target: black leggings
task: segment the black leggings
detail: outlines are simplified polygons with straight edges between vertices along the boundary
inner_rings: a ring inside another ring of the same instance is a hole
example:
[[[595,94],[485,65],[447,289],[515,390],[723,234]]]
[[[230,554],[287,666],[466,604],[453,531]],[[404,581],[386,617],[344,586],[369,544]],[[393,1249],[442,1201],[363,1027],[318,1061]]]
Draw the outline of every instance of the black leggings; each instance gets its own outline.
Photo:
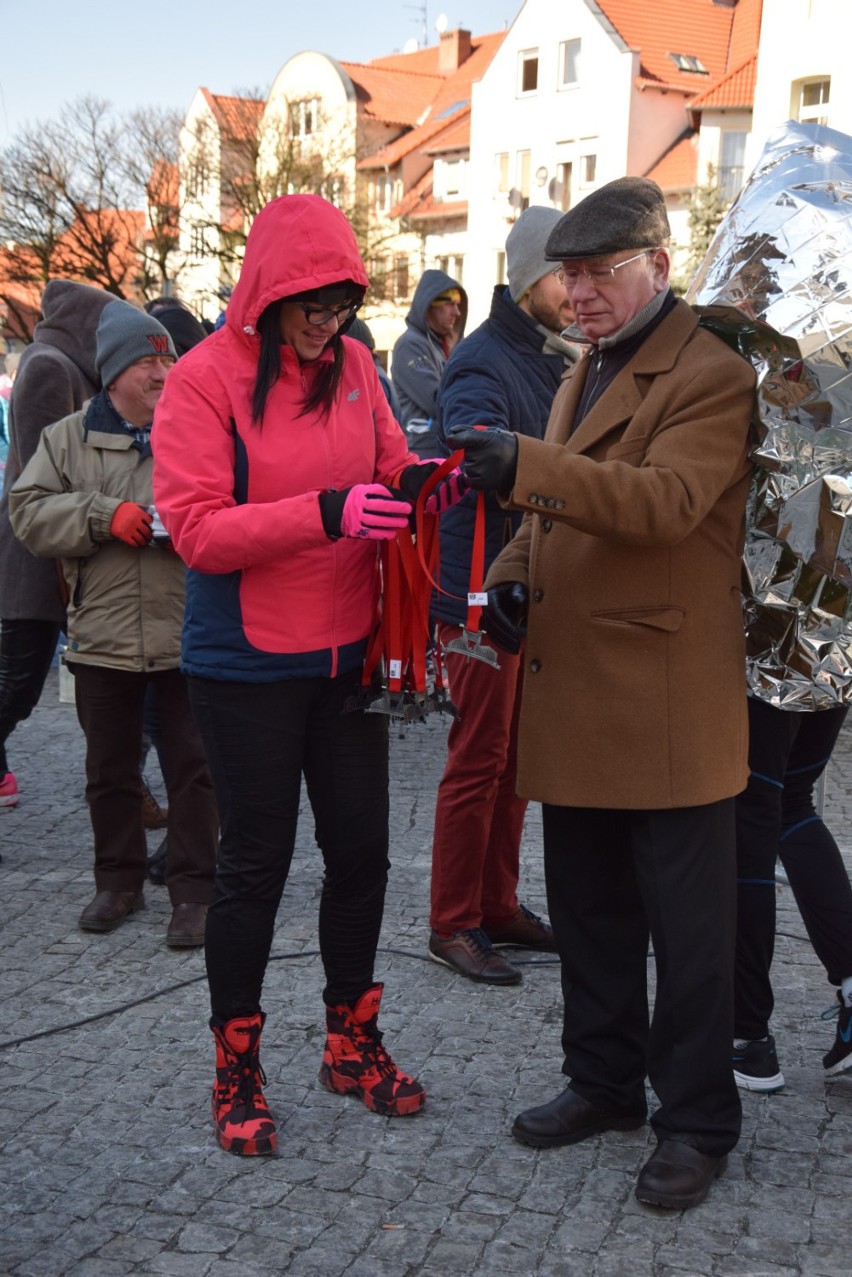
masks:
[[[53,622],[38,620],[1,620],[0,625],[0,778],[8,769],[5,745],[9,736],[18,723],[29,717],[39,700],[58,642],[61,627]]]
[[[190,678],[190,696],[213,778],[220,818],[221,838],[214,893],[206,930],[206,958],[213,1018],[222,1021],[257,1013],[278,909],[294,850],[303,774],[325,868],[319,911],[319,944],[326,977],[325,1004],[353,1003],[372,983],[388,873],[388,722],[384,715],[342,710],[360,684],[359,671],[329,679],[307,679],[255,684]]]
[[[830,758],[849,707],[810,712],[783,711],[750,696],[749,701],[749,783],[736,802],[738,882],[738,909],[735,996],[735,1037],[750,1040],[766,1037],[774,1004],[770,976],[774,947],[776,912],[775,862],[781,859],[809,938],[833,986],[852,973],[852,888],[837,844],[815,808],[814,789]]]

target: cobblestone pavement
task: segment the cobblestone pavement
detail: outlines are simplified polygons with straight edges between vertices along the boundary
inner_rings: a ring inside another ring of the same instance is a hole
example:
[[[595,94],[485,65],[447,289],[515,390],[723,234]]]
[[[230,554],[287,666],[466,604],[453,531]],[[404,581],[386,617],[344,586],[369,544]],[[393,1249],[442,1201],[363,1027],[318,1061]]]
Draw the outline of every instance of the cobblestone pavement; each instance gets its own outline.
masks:
[[[0,930],[0,1079],[0,1272],[17,1276],[149,1274],[223,1277],[281,1273],[321,1277],[661,1277],[706,1274],[734,1277],[839,1277],[852,1272],[852,1077],[825,1084],[820,1061],[835,1032],[819,1015],[833,1000],[786,888],[781,887],[774,1029],[788,1086],[776,1097],[744,1096],[744,1136],[705,1204],[683,1214],[648,1210],[633,1198],[634,1179],[652,1144],[647,1130],[606,1134],[567,1149],[532,1151],[507,1134],[515,1112],[560,1091],[558,967],[547,962],[524,966],[524,983],[513,988],[481,988],[425,960],[433,797],[443,758],[446,721],[437,717],[392,740],[392,870],[377,975],[386,985],[382,1025],[395,1058],[424,1082],[430,1097],[422,1114],[399,1120],[378,1117],[356,1102],[329,1094],[316,1082],[323,1037],[316,925],[320,873],[309,814],[305,814],[265,987],[267,1096],[280,1125],[279,1157],[244,1160],[220,1151],[212,1136],[208,1102],[213,1060],[201,953],[168,951],[163,942],[169,911],[164,888],[147,887],[148,907],[107,937],[79,932],[76,917],[92,893],[89,826],[83,796],[82,743],[73,708],[59,701],[55,671],[36,712],[13,736],[11,755],[22,793],[19,809],[1,812],[3,921]],[[852,736],[846,732],[828,780],[826,812],[847,854],[851,850]],[[538,810],[528,816],[522,867],[522,899],[544,912]]]

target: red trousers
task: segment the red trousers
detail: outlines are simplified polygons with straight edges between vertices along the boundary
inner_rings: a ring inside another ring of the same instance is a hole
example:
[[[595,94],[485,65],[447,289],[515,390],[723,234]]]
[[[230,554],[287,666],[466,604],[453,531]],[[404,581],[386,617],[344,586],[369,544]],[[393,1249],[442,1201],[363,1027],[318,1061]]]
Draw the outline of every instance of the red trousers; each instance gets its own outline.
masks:
[[[460,714],[449,730],[447,763],[439,786],[435,815],[431,886],[431,928],[441,934],[508,923],[516,914],[520,843],[527,802],[515,793],[517,732],[522,686],[521,656],[499,652],[500,670],[484,662],[448,652],[445,657],[450,694]],[[460,627],[440,623],[439,636],[442,646],[462,633]]]

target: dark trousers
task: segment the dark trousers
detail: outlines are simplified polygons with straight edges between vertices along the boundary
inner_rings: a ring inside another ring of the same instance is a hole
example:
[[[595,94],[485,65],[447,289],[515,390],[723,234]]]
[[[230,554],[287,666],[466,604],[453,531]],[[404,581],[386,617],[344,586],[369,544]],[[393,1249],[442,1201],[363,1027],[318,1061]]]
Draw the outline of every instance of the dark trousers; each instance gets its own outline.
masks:
[[[742,1111],[731,1067],[735,901],[734,799],[677,810],[625,810],[542,807],[548,909],[561,957],[564,1004],[564,1070],[573,1089],[592,1102],[635,1113],[646,1111],[644,1080],[647,1074],[661,1105],[651,1119],[658,1140],[675,1137],[710,1155],[721,1156],[737,1143]],[[652,940],[657,979],[653,1016],[649,1022],[647,971],[649,933]]]
[[[212,772],[221,818],[221,838],[214,893],[206,930],[206,956],[212,1014],[220,1022],[258,1012],[276,916],[294,850],[303,774],[325,869],[319,911],[319,943],[327,983],[323,994],[326,1004],[353,1003],[372,983],[388,873],[388,723],[385,715],[342,710],[359,685],[360,672],[329,679],[303,679],[259,684],[190,679],[190,694]]]
[[[142,795],[140,769],[143,714],[147,687],[153,688],[161,724],[168,799],[168,827],[169,852],[166,882],[172,904],[209,902],[214,874],[218,822],[212,784],[188,698],[186,682],[179,669],[142,673],[68,662],[75,679],[76,712],[86,737],[87,794],[94,836],[96,890],[133,891],[142,889],[146,873],[147,844],[141,816]]]
[[[1,620],[0,625],[0,777],[9,770],[5,746],[9,736],[18,723],[29,717],[39,700],[58,642],[61,627],[56,623],[39,620]]]
[[[445,654],[450,693],[460,715],[450,726],[446,764],[438,790],[434,824],[431,884],[431,927],[441,935],[472,928],[505,925],[518,913],[519,851],[527,802],[516,794],[517,727],[522,687],[521,657],[499,652],[500,670],[483,662],[450,652]],[[462,633],[460,626],[439,625],[440,640],[443,645]]]
[[[774,948],[776,917],[775,858],[781,860],[814,950],[826,970],[829,982],[836,986],[852,973],[852,888],[836,842],[814,806],[814,789],[830,758],[849,708],[845,706],[814,712],[783,710],[749,697],[749,762],[751,773],[747,788],[736,800],[738,883],[738,914],[736,960],[735,1037],[753,1041],[767,1035],[774,1004],[770,976]]]

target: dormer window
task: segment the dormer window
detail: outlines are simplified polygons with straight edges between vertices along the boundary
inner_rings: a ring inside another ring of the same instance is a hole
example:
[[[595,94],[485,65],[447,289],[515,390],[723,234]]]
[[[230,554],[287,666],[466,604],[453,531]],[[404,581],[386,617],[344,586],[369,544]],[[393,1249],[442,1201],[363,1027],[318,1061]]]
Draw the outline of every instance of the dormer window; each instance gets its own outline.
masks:
[[[677,53],[669,53],[669,56],[673,61],[679,70],[687,72],[705,75],[709,75],[708,71],[699,58],[693,55],[688,55]]]

